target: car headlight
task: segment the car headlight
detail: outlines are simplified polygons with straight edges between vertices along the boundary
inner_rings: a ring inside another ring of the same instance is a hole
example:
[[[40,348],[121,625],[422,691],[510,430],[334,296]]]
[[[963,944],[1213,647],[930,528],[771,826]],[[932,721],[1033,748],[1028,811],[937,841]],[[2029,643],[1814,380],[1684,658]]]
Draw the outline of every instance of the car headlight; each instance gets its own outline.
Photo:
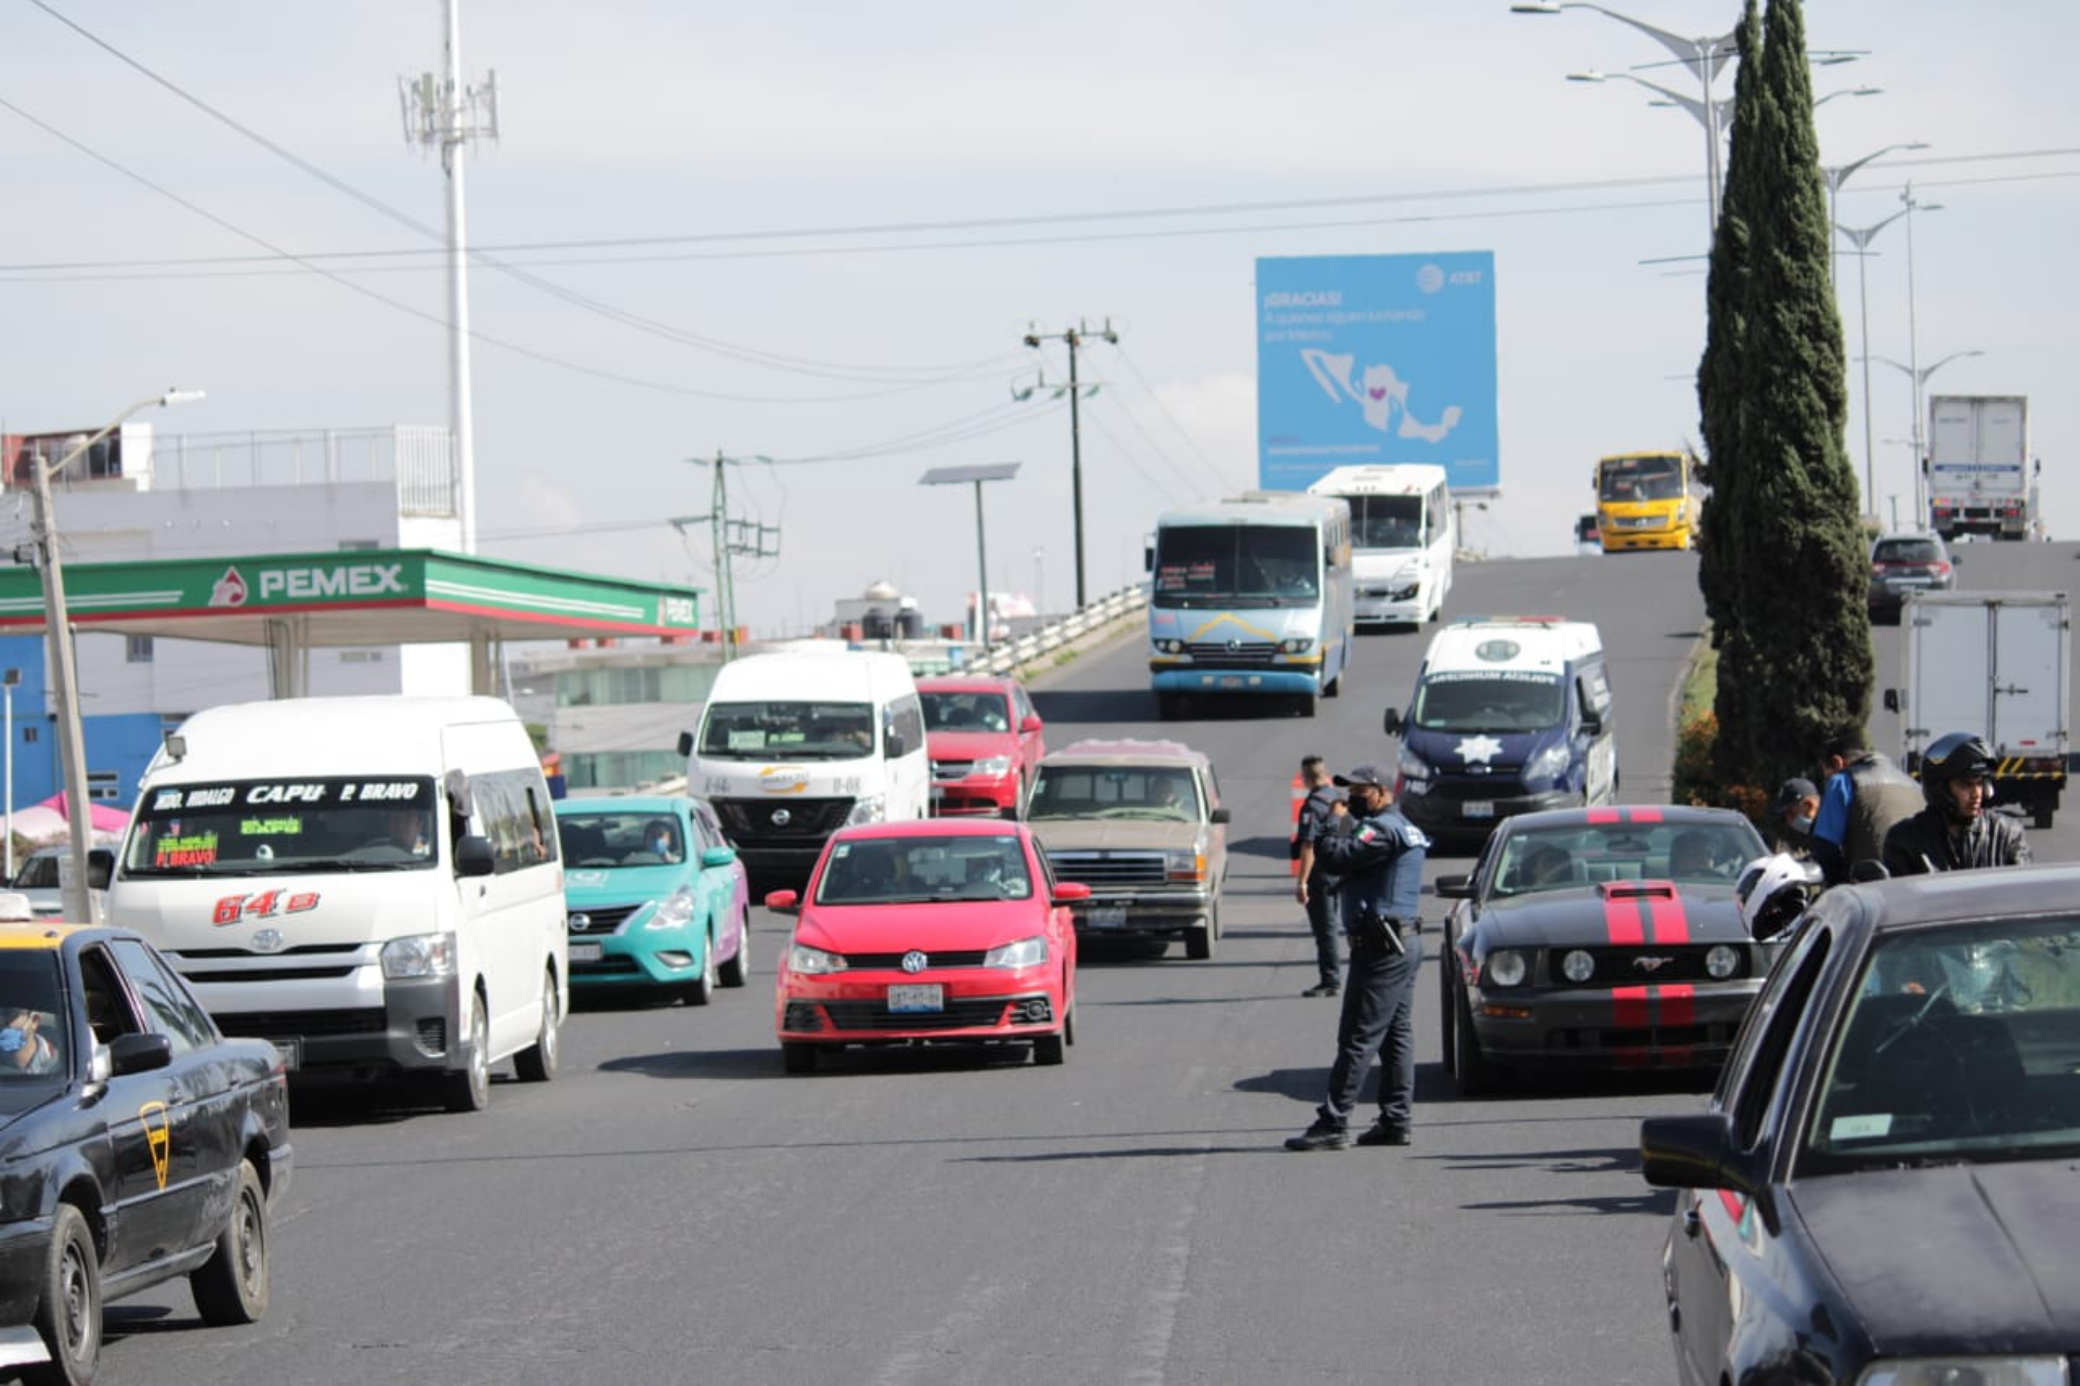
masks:
[[[1427,789],[1432,773],[1431,767],[1418,755],[1404,746],[1399,755],[1397,767],[1399,775],[1407,782],[1407,791],[1420,793]]]
[[[645,929],[666,929],[683,927],[690,922],[694,913],[695,899],[691,886],[682,886],[661,902],[645,925]]]
[[[1170,883],[1196,884],[1204,879],[1206,865],[1204,853],[1192,850],[1170,850],[1165,853],[1166,878]]]
[[[1960,1356],[1876,1361],[1865,1368],[1857,1378],[1858,1386],[1999,1386],[2069,1386],[2063,1357],[2037,1356]]]
[[[843,955],[797,943],[790,943],[787,962],[789,970],[806,975],[820,975],[836,973],[847,969],[848,965]]]
[[[886,795],[868,795],[857,799],[845,822],[847,826],[882,822],[886,816]]]
[[[1012,766],[1012,757],[1008,755],[999,755],[973,761],[971,765],[971,774],[985,776],[1001,776],[1008,773]]]
[[[1587,982],[1595,974],[1595,961],[1591,954],[1583,950],[1573,949],[1565,953],[1561,960],[1561,973],[1570,983],[1581,984]]]
[[[1295,637],[1281,640],[1278,647],[1280,653],[1291,654],[1303,654],[1311,651],[1315,643],[1313,637]]]
[[[996,946],[989,950],[983,961],[984,967],[1013,969],[1038,965],[1047,961],[1048,953],[1045,937],[1035,936]]]
[[[1488,982],[1492,985],[1504,988],[1517,987],[1525,982],[1528,971],[1525,955],[1517,949],[1501,949],[1490,954],[1486,959],[1485,970]]]
[[[1706,969],[1709,976],[1716,980],[1725,980],[1734,976],[1739,972],[1742,960],[1740,951],[1733,946],[1721,944],[1711,948],[1706,957]]]
[[[1186,653],[1186,642],[1179,639],[1158,639],[1152,642],[1157,653],[1169,655],[1176,655]]]
[[[1524,773],[1527,780],[1548,779],[1557,779],[1563,776],[1569,768],[1571,757],[1570,747],[1563,741],[1554,743],[1536,754],[1527,762]]]
[[[445,978],[454,974],[456,943],[454,933],[443,933],[402,937],[385,942],[379,954],[384,976],[389,979]]]

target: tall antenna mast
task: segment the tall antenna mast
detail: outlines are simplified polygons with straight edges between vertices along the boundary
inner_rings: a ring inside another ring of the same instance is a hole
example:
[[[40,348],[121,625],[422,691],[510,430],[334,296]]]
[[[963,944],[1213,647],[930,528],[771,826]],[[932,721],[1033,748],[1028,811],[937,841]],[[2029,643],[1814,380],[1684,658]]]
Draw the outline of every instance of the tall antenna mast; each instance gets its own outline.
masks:
[[[459,0],[445,0],[445,77],[423,72],[418,78],[398,81],[407,141],[438,151],[447,180],[447,210],[449,314],[450,415],[456,503],[463,553],[476,552],[476,521],[468,307],[464,161],[459,156],[460,147],[480,135],[497,140],[496,75],[492,71],[483,86],[465,86],[461,74]]]

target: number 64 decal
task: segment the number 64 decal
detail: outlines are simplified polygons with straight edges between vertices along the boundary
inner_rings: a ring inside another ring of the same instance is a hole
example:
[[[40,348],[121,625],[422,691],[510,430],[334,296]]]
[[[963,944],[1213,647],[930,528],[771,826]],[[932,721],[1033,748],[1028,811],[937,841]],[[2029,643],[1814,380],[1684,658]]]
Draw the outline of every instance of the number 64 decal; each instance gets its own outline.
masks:
[[[320,898],[318,892],[289,893],[276,890],[253,896],[236,895],[220,898],[215,905],[212,918],[213,925],[224,926],[238,923],[243,920],[272,917],[279,913],[290,913],[307,911],[316,908]]]

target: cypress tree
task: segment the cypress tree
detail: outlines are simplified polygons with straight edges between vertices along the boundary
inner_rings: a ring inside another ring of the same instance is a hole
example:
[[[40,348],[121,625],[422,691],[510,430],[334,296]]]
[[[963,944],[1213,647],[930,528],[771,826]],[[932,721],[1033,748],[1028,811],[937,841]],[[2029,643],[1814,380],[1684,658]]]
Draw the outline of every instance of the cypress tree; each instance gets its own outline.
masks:
[[[1714,709],[1717,726],[1713,770],[1721,785],[1745,781],[1750,741],[1744,693],[1748,685],[1749,647],[1742,637],[1740,601],[1741,447],[1743,341],[1750,290],[1750,220],[1762,196],[1754,186],[1759,64],[1763,38],[1757,0],[1747,0],[1736,36],[1738,50],[1729,157],[1707,280],[1707,339],[1697,374],[1706,480],[1712,489],[1701,520],[1699,582],[1719,659]]]
[[[1831,228],[1818,151],[1801,0],[1770,0],[1764,25],[1761,78],[1755,84],[1754,190],[1764,194],[1751,210],[1746,313],[1739,342],[1740,413],[1734,573],[1737,624],[1747,648],[1742,670],[1748,783],[1766,788],[1791,774],[1809,774],[1830,734],[1865,725],[1875,676],[1865,593],[1868,580],[1856,480],[1844,443],[1847,401],[1843,335],[1830,273]]]

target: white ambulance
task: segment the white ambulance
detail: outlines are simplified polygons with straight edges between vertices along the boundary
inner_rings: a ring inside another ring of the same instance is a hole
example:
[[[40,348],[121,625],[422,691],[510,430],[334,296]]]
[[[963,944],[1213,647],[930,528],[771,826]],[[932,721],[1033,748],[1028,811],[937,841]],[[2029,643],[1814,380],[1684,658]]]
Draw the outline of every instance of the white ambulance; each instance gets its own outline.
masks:
[[[110,917],[149,936],[172,960],[225,1033],[272,1040],[297,1078],[431,1076],[453,1111],[478,1110],[488,1104],[491,1066],[510,1057],[523,1081],[554,1078],[568,986],[562,871],[549,795],[534,747],[512,708],[497,699],[370,696],[302,699],[215,707],[193,715],[171,734],[146,771],[130,833],[108,889]]]

